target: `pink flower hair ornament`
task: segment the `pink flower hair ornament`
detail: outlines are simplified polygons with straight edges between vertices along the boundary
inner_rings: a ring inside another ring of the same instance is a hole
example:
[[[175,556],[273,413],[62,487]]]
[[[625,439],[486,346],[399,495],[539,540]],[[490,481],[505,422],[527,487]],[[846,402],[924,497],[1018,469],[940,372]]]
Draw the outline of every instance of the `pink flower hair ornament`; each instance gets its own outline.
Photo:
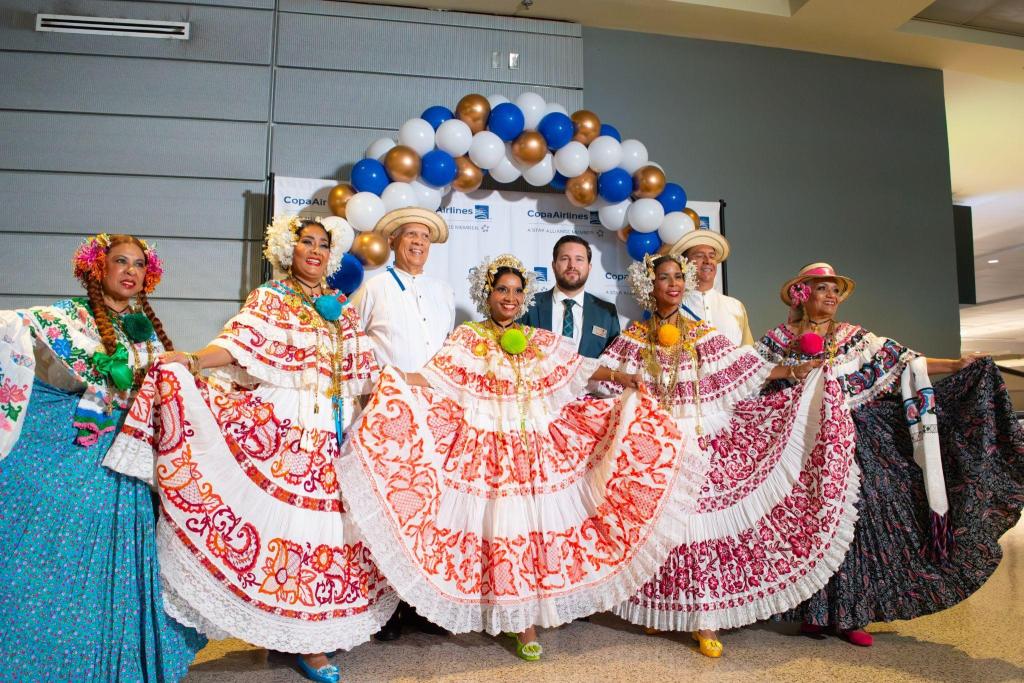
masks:
[[[788,293],[790,299],[792,303],[792,307],[797,308],[810,299],[811,292],[810,288],[805,282],[799,282],[790,286]]]
[[[85,284],[90,280],[101,282],[105,273],[105,257],[111,245],[111,236],[106,233],[101,233],[85,239],[75,252],[72,260],[75,277]],[[146,263],[146,269],[143,286],[143,290],[147,295],[153,293],[161,280],[164,270],[163,263],[157,254],[155,245],[150,245],[144,240],[140,238],[133,238],[141,245]]]

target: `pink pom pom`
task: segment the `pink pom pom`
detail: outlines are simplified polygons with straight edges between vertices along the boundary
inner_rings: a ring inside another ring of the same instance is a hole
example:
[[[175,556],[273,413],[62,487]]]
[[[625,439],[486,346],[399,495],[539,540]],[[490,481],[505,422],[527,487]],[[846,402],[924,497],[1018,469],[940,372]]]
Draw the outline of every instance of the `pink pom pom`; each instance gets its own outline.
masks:
[[[824,347],[824,340],[822,336],[812,332],[809,332],[799,336],[798,343],[800,351],[803,355],[812,356],[820,354]]]

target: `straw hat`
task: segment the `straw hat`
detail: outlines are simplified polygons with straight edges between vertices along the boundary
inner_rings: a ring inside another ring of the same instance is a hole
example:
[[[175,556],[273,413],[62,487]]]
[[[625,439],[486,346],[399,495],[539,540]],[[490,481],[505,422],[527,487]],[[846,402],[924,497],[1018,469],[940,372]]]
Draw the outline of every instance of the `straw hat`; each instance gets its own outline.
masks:
[[[428,229],[431,243],[445,243],[448,238],[448,226],[442,217],[435,212],[416,207],[408,207],[393,210],[385,214],[374,227],[374,231],[380,234],[387,239],[400,228],[408,224],[415,223],[425,225]]]
[[[730,251],[730,246],[726,238],[716,231],[704,228],[697,228],[689,231],[670,248],[670,254],[683,254],[688,250],[697,246],[711,246],[716,252],[716,259],[719,263],[723,262],[728,258]]]
[[[814,279],[828,279],[833,280],[839,285],[839,301],[842,302],[852,294],[855,288],[855,283],[851,278],[836,274],[835,269],[828,263],[819,262],[805,265],[796,276],[786,281],[782,287],[780,294],[782,300],[788,307],[793,305],[788,291],[792,285]]]

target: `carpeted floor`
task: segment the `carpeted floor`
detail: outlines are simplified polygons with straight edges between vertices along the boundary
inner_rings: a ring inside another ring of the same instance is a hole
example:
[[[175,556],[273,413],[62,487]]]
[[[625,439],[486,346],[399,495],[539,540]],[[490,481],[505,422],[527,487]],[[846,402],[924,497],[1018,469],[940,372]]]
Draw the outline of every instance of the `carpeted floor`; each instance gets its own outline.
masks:
[[[1005,557],[994,577],[969,600],[944,612],[908,622],[871,625],[876,645],[863,650],[831,636],[818,640],[796,635],[796,626],[762,623],[724,634],[725,655],[717,661],[700,656],[688,634],[645,635],[639,628],[606,614],[539,633],[546,652],[541,663],[523,663],[515,657],[510,640],[469,633],[448,638],[412,633],[393,643],[370,642],[335,658],[346,682],[411,681],[635,681],[639,683],[712,681],[718,683],[741,681],[847,682],[944,681],[997,683],[1003,681],[1024,681],[1024,521],[1002,538]],[[192,683],[304,681],[288,657],[268,654],[238,641],[218,641],[199,654],[186,681]]]

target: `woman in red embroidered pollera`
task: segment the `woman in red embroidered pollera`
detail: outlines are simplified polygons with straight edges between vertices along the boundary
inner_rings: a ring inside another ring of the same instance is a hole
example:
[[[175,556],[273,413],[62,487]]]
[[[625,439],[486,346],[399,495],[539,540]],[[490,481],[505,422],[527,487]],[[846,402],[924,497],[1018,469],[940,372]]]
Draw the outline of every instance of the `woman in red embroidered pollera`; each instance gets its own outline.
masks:
[[[380,570],[419,614],[454,632],[506,632],[516,638],[516,654],[529,662],[541,658],[535,627],[552,627],[609,608],[633,593],[658,567],[674,544],[682,513],[693,508],[694,485],[700,478],[685,455],[685,439],[649,395],[631,391],[616,399],[579,399],[591,379],[612,380],[631,387],[637,376],[598,367],[596,360],[578,356],[567,338],[516,323],[532,299],[535,280],[518,259],[505,254],[471,271],[471,293],[484,320],[459,326],[421,372],[405,374],[386,368],[365,411],[353,428],[338,471],[347,508],[368,541]]]
[[[735,347],[725,336],[703,322],[692,322],[679,313],[682,294],[695,283],[695,268],[681,255],[648,256],[629,267],[630,282],[638,302],[651,313],[650,320],[632,323],[599,359],[607,367],[623,373],[641,373],[643,383],[674,419],[683,439],[696,445],[694,457],[702,472],[697,511],[684,516],[679,544],[647,584],[615,610],[617,614],[650,630],[691,631],[703,655],[716,658],[724,652],[716,630],[742,626],[796,605],[823,586],[841,562],[852,537],[858,481],[852,421],[839,386],[828,369],[812,371],[820,360],[787,367],[766,362],[750,347]],[[765,397],[758,396],[766,380],[785,377],[804,381],[785,391]],[[607,382],[604,391],[617,390]]]
[[[341,506],[335,467],[344,430],[352,420],[358,398],[371,390],[379,371],[356,312],[326,286],[324,278],[336,271],[353,238],[352,228],[339,219],[323,223],[282,216],[267,228],[266,255],[275,268],[290,275],[259,286],[211,344],[197,353],[164,353],[163,364],[151,370],[111,452],[120,461],[148,465],[162,503],[158,539],[167,609],[176,618],[213,638],[231,636],[280,652],[301,653],[296,664],[311,680],[334,683],[340,674],[323,653],[353,647],[369,639],[394,611],[398,598],[379,572]],[[210,383],[197,376],[200,369],[214,369]]]

